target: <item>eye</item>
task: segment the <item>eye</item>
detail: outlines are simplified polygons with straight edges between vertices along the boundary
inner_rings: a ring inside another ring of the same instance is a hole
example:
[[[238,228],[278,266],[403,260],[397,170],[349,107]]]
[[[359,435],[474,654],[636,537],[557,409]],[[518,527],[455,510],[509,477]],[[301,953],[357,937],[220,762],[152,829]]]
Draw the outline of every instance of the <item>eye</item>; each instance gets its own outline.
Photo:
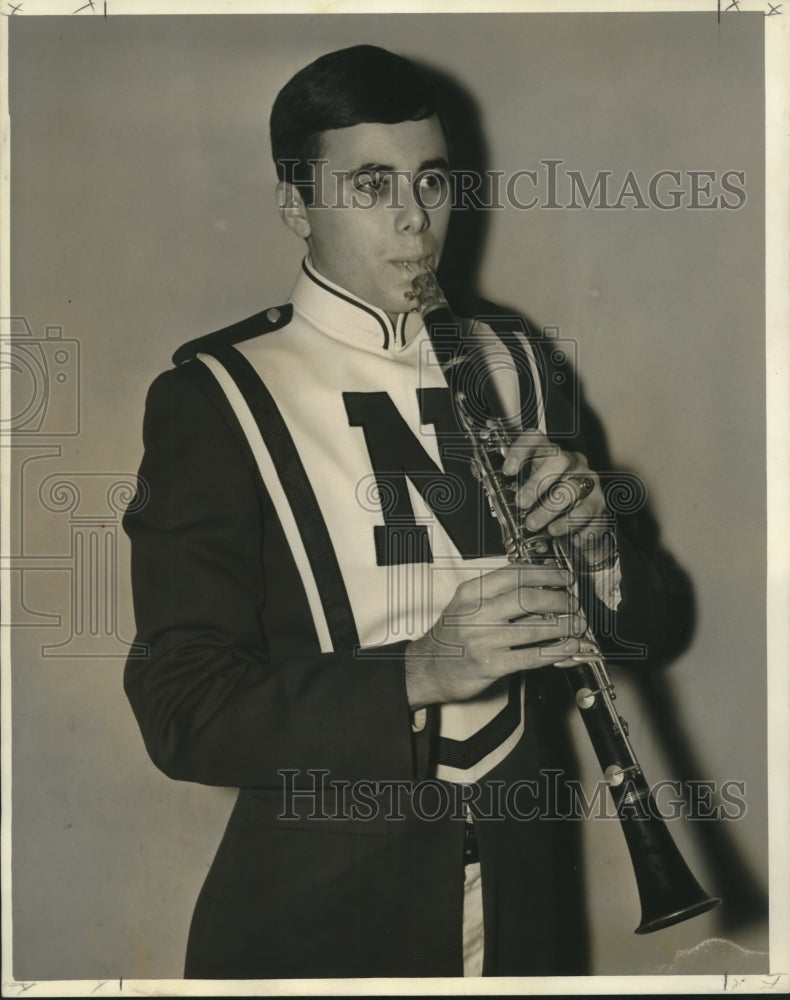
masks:
[[[382,191],[389,183],[389,175],[383,172],[374,170],[360,170],[353,175],[352,181],[355,188],[359,190],[364,190],[378,192]]]
[[[444,202],[448,188],[447,178],[442,172],[434,170],[426,170],[419,174],[415,181],[415,196],[422,207],[428,209],[440,207]]]

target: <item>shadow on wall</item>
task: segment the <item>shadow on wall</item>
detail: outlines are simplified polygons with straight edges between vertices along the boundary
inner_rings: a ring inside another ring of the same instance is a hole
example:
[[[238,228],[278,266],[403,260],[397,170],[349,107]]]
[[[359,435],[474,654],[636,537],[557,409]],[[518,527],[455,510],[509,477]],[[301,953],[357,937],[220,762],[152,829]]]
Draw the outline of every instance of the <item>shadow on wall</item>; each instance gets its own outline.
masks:
[[[650,654],[627,674],[676,779],[688,790],[689,783],[707,778],[667,674],[678,657],[689,648],[696,630],[696,605],[693,584],[687,572],[662,544],[660,527],[648,503],[618,515],[618,531],[625,533],[635,554],[636,565],[624,566],[624,575],[643,584],[636,608],[622,605],[622,615],[634,622],[633,641],[646,643]],[[708,821],[688,824],[703,856],[708,860],[712,874],[708,891],[724,900],[716,912],[721,933],[733,932],[768,919],[768,894],[741,854],[724,822]],[[523,316],[530,331],[542,329],[519,309],[489,302],[476,297],[477,276],[488,238],[488,213],[469,194],[464,203],[468,208],[453,211],[446,247],[439,271],[440,282],[457,314],[470,317]],[[453,170],[468,177],[460,184],[469,192],[475,182],[480,204],[491,203],[487,170],[488,152],[478,104],[452,77],[423,66],[437,87],[442,105]],[[584,441],[584,451],[591,467],[617,490],[618,484],[641,483],[639,470],[614,469],[603,424],[585,401],[579,377],[566,359],[560,365],[546,355],[552,353],[552,341],[533,335],[533,342],[544,357],[544,364],[576,410]],[[689,955],[687,968],[699,970],[706,955]],[[618,670],[618,648],[605,649]],[[692,816],[694,807],[686,793],[686,805]]]

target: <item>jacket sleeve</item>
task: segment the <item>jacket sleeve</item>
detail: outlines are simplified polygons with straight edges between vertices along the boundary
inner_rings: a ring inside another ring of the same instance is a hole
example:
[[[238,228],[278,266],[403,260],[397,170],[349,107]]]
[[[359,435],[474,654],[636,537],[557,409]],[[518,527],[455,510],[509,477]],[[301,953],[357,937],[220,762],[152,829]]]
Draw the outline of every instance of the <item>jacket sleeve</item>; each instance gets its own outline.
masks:
[[[419,733],[413,733],[405,689],[404,642],[382,647],[368,658],[355,650],[321,653],[311,635],[286,647],[267,641],[264,625],[267,591],[282,586],[281,579],[265,579],[263,556],[268,499],[243,445],[241,432],[210,392],[212,378],[202,364],[192,361],[157,378],[148,393],[143,433],[144,449],[137,494],[123,520],[132,546],[132,579],[138,642],[146,646],[147,655],[127,660],[124,685],[152,760],[170,777],[216,785],[282,787],[278,769],[324,769],[331,779],[408,779],[425,773],[433,720]]]

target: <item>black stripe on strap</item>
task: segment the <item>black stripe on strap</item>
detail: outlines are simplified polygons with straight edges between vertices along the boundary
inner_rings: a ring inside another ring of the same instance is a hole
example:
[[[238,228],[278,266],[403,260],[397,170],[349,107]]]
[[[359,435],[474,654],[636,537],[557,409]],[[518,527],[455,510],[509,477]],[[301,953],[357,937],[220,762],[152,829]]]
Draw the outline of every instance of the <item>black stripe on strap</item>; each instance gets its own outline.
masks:
[[[532,358],[536,365],[544,406],[551,397],[548,393],[548,377],[546,362],[539,347],[546,342],[534,338],[527,323],[522,316],[502,314],[478,315],[477,322],[490,326],[511,355],[518,376],[520,393],[520,420],[523,428],[537,427],[539,423],[538,393],[532,366],[530,366],[528,352],[524,345],[523,339],[530,345]]]
[[[539,417],[538,396],[532,369],[525,349],[516,332],[499,335],[512,356],[519,382],[521,401],[520,419],[522,428],[537,428],[539,424]]]
[[[247,402],[269,451],[301,536],[318,589],[333,647],[336,652],[351,650],[360,643],[351,605],[331,538],[314,492],[288,428],[275,402],[261,378],[246,358],[232,347],[215,349],[211,353],[227,370]]]
[[[519,675],[513,675],[510,680],[507,703],[488,723],[470,737],[461,741],[442,736],[438,741],[438,764],[460,769],[468,769],[475,765],[502,744],[518,727],[521,717],[520,695],[521,683]]]

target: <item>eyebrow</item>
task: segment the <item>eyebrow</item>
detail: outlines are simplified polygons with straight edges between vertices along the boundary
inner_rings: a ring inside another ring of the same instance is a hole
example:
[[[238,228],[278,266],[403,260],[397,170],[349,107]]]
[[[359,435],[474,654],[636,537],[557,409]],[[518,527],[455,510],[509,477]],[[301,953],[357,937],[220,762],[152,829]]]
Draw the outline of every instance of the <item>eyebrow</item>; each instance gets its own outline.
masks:
[[[373,162],[363,164],[356,168],[342,172],[347,175],[352,176],[362,172],[397,172],[397,168],[392,165]],[[416,173],[418,174],[426,171],[439,169],[449,173],[450,169],[449,163],[445,157],[438,157],[422,161]]]

